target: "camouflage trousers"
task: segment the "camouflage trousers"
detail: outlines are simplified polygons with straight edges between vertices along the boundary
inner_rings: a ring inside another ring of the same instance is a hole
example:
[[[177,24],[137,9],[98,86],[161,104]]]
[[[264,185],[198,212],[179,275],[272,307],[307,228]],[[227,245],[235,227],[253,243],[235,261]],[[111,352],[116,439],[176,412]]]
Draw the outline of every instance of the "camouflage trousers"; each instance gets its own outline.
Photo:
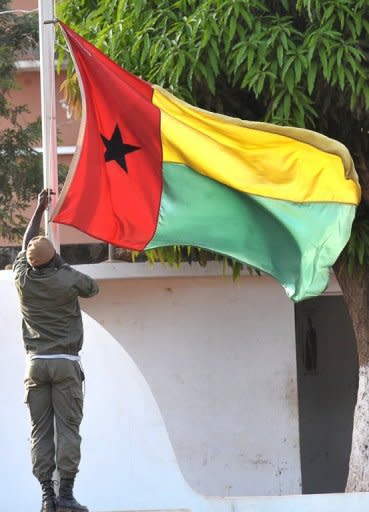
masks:
[[[73,361],[66,359],[33,359],[27,363],[25,378],[25,401],[29,409],[31,424],[31,450],[33,473],[40,482],[51,479],[53,472],[57,468],[61,478],[74,478],[78,470],[80,459],[80,450],[81,438],[79,434],[79,429],[83,414],[83,399],[82,384],[84,377],[78,361]]]

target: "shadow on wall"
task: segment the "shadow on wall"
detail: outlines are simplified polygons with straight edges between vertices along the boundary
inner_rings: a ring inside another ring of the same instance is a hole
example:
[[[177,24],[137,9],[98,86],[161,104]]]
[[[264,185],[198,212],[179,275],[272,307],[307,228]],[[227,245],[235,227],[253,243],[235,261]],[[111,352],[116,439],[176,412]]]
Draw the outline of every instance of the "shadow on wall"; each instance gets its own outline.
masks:
[[[303,493],[321,493],[344,492],[348,472],[354,411],[358,384],[358,369],[356,344],[351,322],[343,298],[339,296],[322,296],[295,305],[299,406],[301,464]]]

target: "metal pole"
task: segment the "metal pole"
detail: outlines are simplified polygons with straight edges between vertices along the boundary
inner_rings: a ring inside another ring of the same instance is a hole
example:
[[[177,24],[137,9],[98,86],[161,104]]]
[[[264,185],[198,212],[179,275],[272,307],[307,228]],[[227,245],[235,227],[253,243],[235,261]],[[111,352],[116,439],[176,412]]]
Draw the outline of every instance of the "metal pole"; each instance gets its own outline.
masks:
[[[45,24],[44,22],[54,19],[54,4],[53,0],[38,0],[39,20],[40,73],[41,105],[42,129],[43,167],[44,187],[52,189],[55,193],[51,201],[49,208],[45,213],[45,231],[46,235],[53,243],[57,251],[60,252],[60,245],[58,225],[53,223],[49,225],[50,210],[54,209],[57,201],[58,189],[57,152],[56,123],[55,75],[54,55],[55,37],[55,32],[54,23]]]
[[[115,246],[111,244],[108,244],[108,261],[114,261],[115,259]]]

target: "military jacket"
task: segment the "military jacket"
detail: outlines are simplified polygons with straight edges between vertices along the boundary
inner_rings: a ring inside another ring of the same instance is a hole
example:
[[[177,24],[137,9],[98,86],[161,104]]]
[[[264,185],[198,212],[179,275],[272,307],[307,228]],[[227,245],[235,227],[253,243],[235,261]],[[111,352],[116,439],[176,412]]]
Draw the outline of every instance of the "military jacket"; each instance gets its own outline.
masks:
[[[78,297],[90,297],[98,293],[98,286],[94,279],[64,264],[59,268],[51,266],[39,269],[31,268],[26,259],[26,251],[20,251],[14,263],[13,268],[15,283],[19,295],[21,308],[23,339],[26,352],[31,355],[40,355],[63,354],[77,355],[83,345],[83,325]]]

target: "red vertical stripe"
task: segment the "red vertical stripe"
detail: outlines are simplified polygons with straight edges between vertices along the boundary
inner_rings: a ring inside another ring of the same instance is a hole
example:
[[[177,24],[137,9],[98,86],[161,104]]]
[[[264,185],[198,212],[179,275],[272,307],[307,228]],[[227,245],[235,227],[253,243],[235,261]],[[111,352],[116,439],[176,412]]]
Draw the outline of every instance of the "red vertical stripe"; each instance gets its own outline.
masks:
[[[153,91],[152,87],[142,80],[122,69],[97,49],[65,25],[61,24],[67,38],[82,81],[86,107],[86,125],[78,161],[74,167],[73,176],[62,197],[53,221],[71,225],[99,239],[108,241],[116,245],[133,249],[143,249],[155,232],[160,203],[162,186],[162,153],[160,135],[160,111],[151,102]],[[127,172],[115,161],[105,161],[105,147],[102,137],[110,140],[117,125],[120,130],[124,144],[140,148],[125,155]]]

